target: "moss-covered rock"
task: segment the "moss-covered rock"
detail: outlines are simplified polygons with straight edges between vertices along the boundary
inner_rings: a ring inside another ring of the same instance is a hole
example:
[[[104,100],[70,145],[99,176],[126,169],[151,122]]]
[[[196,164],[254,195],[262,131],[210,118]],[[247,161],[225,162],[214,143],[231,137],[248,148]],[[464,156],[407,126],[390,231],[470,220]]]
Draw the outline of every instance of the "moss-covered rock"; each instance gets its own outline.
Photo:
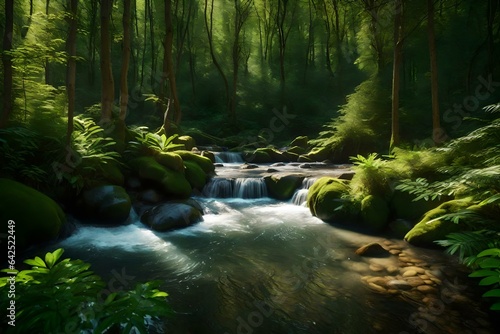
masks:
[[[155,155],[155,160],[163,166],[175,171],[179,172],[184,173],[184,167],[183,160],[180,155],[172,152],[160,152],[159,154]]]
[[[106,181],[110,184],[121,186],[125,185],[124,184],[124,176],[119,167],[117,162],[108,162],[100,165],[102,169],[102,174]]]
[[[59,205],[50,198],[42,193],[21,183],[8,179],[0,178],[0,217],[1,227],[0,232],[3,235],[0,240],[2,244],[7,244],[7,237],[9,234],[8,224],[9,220],[15,221],[14,226],[16,249],[20,251],[32,245],[50,240],[57,237],[66,221],[65,215]]]
[[[286,150],[286,152],[293,153],[298,155],[305,154],[307,153],[307,149],[303,147],[299,146],[292,146]]]
[[[316,147],[311,150],[306,156],[313,161],[322,161],[330,159],[331,155],[331,149],[327,147]]]
[[[372,195],[367,195],[361,202],[361,209],[362,225],[372,231],[380,231],[386,228],[388,223],[389,215],[389,209],[387,204],[385,200],[381,197]]]
[[[429,211],[422,218],[406,235],[404,239],[411,244],[418,246],[435,246],[434,241],[445,239],[446,235],[451,233],[460,231],[461,226],[448,220],[433,220],[447,214],[452,213],[468,207],[471,205],[470,199],[461,199],[459,200],[454,200],[446,202],[436,208]]]
[[[128,165],[143,179],[153,181],[160,185],[167,195],[182,198],[188,198],[192,191],[191,186],[183,173],[169,169],[161,165],[153,157],[142,157],[131,160]]]
[[[120,224],[125,222],[129,215],[131,207],[131,200],[124,188],[112,185],[108,185],[98,187],[85,191],[78,202],[79,210],[84,217],[94,222],[108,224]]]
[[[189,151],[193,149],[196,145],[196,141],[191,136],[183,135],[185,136],[180,136],[174,139],[174,143],[184,145],[185,149],[185,150]]]
[[[187,160],[188,161],[184,161],[185,169],[185,176],[189,183],[190,183],[191,187],[200,190],[202,190],[207,181],[207,176],[203,170],[196,162]]]
[[[141,221],[152,229],[158,231],[167,231],[186,227],[203,220],[201,211],[194,206],[182,203],[166,203],[154,207],[144,212],[141,217]]]
[[[331,221],[339,216],[338,208],[345,203],[345,200],[341,197],[348,193],[349,189],[345,181],[329,177],[321,177],[310,187],[307,199],[307,204],[312,214],[317,217],[325,221]]]
[[[292,140],[292,141],[289,146],[291,147],[295,147],[294,146],[302,148],[304,151],[307,150],[308,146],[308,142],[309,140],[307,136],[299,136]]]
[[[265,182],[267,187],[268,193],[271,197],[280,200],[289,200],[293,195],[296,190],[301,184],[304,178],[304,176],[290,174],[286,175],[281,175],[272,175],[264,177]]]
[[[215,169],[214,165],[210,159],[206,157],[193,153],[189,151],[180,150],[178,151],[174,151],[185,161],[192,161],[196,163],[202,168],[205,173],[209,175],[213,173]]]
[[[315,162],[307,155],[300,155],[297,160],[299,162]]]
[[[201,151],[201,156],[205,157],[209,159],[211,159],[209,160],[213,162],[211,163],[215,163],[215,154],[213,152],[209,151]]]
[[[253,163],[269,163],[273,161],[267,152],[260,150],[256,150],[252,152],[246,152],[243,154],[243,158],[246,162]]]
[[[297,162],[298,160],[300,155],[292,152],[286,151],[284,152],[282,152],[282,153],[286,160],[284,161]]]
[[[438,206],[440,202],[436,200],[430,201],[421,200],[417,201],[413,201],[414,196],[408,193],[399,190],[395,190],[389,205],[392,212],[394,218],[407,220],[415,222],[421,218],[425,213],[434,208]]]

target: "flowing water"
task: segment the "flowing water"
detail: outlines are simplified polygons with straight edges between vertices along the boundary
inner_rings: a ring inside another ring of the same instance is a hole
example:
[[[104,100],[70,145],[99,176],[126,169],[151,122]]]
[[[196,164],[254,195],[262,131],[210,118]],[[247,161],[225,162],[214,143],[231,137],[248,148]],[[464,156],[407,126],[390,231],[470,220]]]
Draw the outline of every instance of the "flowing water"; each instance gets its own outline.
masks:
[[[203,221],[185,229],[168,232],[153,232],[136,220],[130,225],[115,227],[80,226],[74,235],[54,246],[66,248],[65,255],[91,262],[93,270],[108,279],[110,289],[132,288],[136,281],[162,280],[162,289],[169,293],[168,300],[176,313],[161,326],[166,333],[393,333],[416,332],[412,318],[419,306],[398,297],[374,293],[363,282],[362,277],[370,272],[373,259],[361,257],[354,254],[356,248],[369,242],[384,240],[380,237],[369,236],[331,226],[312,216],[307,208],[289,203],[279,202],[266,197],[256,180],[249,181],[220,179],[219,184],[225,191],[217,196],[215,187],[206,193],[212,196],[196,198],[203,205],[205,213]],[[450,260],[437,251],[422,251],[415,254],[423,260],[440,264]],[[385,266],[397,265],[397,256],[375,259]],[[303,188],[310,186],[310,181],[304,181]]]

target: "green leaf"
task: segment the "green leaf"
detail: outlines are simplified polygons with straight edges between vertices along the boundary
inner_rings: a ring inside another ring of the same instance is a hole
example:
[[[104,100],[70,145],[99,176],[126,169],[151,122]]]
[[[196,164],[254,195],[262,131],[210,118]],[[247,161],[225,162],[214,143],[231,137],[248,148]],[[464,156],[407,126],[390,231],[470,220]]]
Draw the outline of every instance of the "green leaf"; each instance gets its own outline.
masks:
[[[469,274],[469,277],[480,277],[491,276],[498,275],[499,273],[495,271],[489,270],[479,270],[477,271],[472,272],[474,273]]]
[[[494,289],[490,290],[483,294],[483,297],[500,297],[500,289]]]
[[[500,311],[500,302],[498,302],[494,304],[489,308],[492,310],[496,311]]]
[[[500,268],[500,259],[492,258],[482,258],[478,260],[478,265],[482,268]]]
[[[28,259],[23,262],[29,265],[40,267],[42,267],[46,268],[46,264],[45,263],[40,257],[37,256],[33,259]]]
[[[167,293],[162,291],[157,291],[159,292],[155,292],[151,297],[151,298],[160,297],[167,297],[168,295]]]
[[[47,252],[45,256],[45,261],[48,267],[48,268],[52,268],[52,265],[53,267],[55,260],[54,262],[54,257],[52,253],[51,252]]]
[[[500,283],[500,278],[499,273],[495,273],[498,275],[496,276],[491,276],[483,278],[479,283],[479,285],[483,286],[497,284],[495,283]]]
[[[490,248],[492,249],[488,249],[481,252],[477,255],[478,257],[491,256],[496,256],[500,257],[500,249],[496,248]]]

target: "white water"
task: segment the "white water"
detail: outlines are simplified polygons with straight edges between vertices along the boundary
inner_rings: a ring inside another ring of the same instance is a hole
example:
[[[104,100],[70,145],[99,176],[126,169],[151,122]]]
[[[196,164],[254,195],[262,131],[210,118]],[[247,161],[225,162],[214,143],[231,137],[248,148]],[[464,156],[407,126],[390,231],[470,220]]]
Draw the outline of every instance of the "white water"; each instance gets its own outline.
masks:
[[[235,198],[254,199],[268,196],[265,181],[261,178],[238,178],[234,179],[214,178],[204,187],[203,192],[204,196],[214,198]]]
[[[215,156],[216,163],[244,163],[241,153],[237,152],[213,152]]]
[[[291,200],[292,203],[296,205],[304,206],[306,205],[307,197],[309,189],[317,179],[318,178],[309,178],[305,177],[300,188],[296,190]]]

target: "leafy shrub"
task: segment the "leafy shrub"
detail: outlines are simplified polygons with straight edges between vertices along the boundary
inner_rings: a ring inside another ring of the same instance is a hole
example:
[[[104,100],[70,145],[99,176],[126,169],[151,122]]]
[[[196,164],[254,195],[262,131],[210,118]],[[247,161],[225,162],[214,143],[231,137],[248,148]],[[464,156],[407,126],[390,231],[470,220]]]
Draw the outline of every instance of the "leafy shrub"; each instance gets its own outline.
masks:
[[[166,152],[184,149],[184,145],[175,143],[174,142],[178,135],[176,134],[168,137],[164,134],[158,134],[150,132],[147,127],[136,127],[130,131],[134,139],[129,142],[130,151],[140,152],[145,153],[150,155],[155,154],[161,152]]]
[[[369,195],[375,195],[387,199],[389,198],[392,192],[391,183],[396,176],[395,171],[389,168],[387,162],[378,157],[377,153],[372,153],[365,157],[358,155],[355,157],[349,157],[355,166],[354,168],[355,174],[350,184],[350,193],[353,198],[359,201]]]
[[[24,270],[16,273],[15,280],[16,287],[15,294],[16,318],[15,327],[9,327],[10,331],[20,333],[34,333],[38,332],[49,333],[81,332],[104,333],[111,329],[118,330],[122,333],[147,333],[146,320],[152,317],[167,316],[171,311],[169,305],[165,302],[166,293],[157,289],[159,282],[149,282],[142,284],[138,284],[134,290],[114,292],[108,295],[106,299],[102,300],[101,296],[106,284],[100,277],[89,270],[91,265],[80,260],[60,259],[63,252],[63,248],[46,254],[44,260],[38,257],[23,262],[33,267],[29,270]],[[10,283],[8,277],[1,277],[0,282],[0,291],[3,296],[7,296]],[[1,307],[5,310],[10,302],[7,298],[2,298]],[[9,268],[2,272],[13,272]]]
[[[500,311],[500,248],[490,248],[479,253],[475,262],[479,269],[468,275],[471,277],[483,277],[479,283],[480,286],[490,286],[490,288],[487,292],[483,294],[483,297],[493,298],[492,304],[490,307],[491,310]]]

